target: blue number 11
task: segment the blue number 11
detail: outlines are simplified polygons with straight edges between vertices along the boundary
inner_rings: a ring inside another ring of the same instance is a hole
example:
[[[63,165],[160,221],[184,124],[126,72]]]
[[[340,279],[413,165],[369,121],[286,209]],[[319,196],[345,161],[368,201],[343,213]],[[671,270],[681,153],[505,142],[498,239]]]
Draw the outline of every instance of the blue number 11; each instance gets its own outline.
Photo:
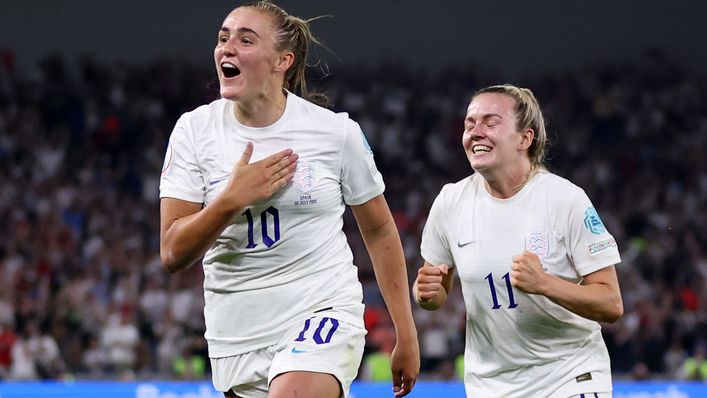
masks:
[[[498,303],[498,299],[492,273],[489,273],[485,278],[488,282],[491,292],[492,297],[493,305],[492,309],[498,309],[502,306]],[[518,305],[515,301],[509,273],[505,273],[502,277],[505,281],[506,286],[508,293],[510,303],[508,307],[510,309],[516,308]]]

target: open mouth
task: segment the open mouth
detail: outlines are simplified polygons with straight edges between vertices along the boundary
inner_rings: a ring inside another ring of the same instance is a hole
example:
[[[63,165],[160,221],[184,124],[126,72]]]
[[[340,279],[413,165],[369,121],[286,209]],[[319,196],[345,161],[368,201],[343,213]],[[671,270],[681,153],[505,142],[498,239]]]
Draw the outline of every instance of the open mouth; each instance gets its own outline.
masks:
[[[481,144],[477,145],[474,145],[472,148],[472,152],[475,154],[487,153],[491,151],[492,149],[491,147],[484,145],[479,145]]]
[[[221,69],[222,73],[225,78],[232,78],[236,77],[240,75],[240,71],[236,66],[229,62],[225,62],[221,64]]]

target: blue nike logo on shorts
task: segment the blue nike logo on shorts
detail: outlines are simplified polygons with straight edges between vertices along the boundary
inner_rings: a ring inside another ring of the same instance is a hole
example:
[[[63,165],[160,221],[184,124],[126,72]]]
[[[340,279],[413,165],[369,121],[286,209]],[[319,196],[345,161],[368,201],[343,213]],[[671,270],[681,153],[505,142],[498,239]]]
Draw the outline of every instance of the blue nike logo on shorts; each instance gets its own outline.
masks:
[[[222,178],[211,180],[208,184],[212,186],[226,180],[230,177],[227,176]]]
[[[292,353],[303,353],[308,351],[302,350],[300,350],[295,347],[294,346],[291,350]]]

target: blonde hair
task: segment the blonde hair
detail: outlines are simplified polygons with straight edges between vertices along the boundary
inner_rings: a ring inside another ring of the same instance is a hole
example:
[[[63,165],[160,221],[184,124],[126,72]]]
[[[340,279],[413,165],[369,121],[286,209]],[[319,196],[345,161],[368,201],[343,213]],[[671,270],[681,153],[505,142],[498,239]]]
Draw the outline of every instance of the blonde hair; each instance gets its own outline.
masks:
[[[521,130],[531,129],[535,132],[533,140],[528,150],[528,156],[533,168],[545,168],[544,162],[545,150],[547,143],[547,136],[544,118],[539,104],[535,96],[532,91],[526,88],[521,88],[508,84],[487,87],[479,90],[472,96],[472,100],[479,95],[487,93],[496,93],[508,96],[514,99],[516,104],[514,109],[517,119],[517,130]]]
[[[294,61],[286,73],[283,87],[289,91],[297,93],[304,98],[321,105],[329,104],[324,93],[316,93],[310,94],[307,89],[305,74],[310,43],[323,46],[311,32],[309,22],[321,18],[321,16],[306,20],[289,14],[282,8],[270,1],[262,0],[245,4],[241,7],[252,8],[266,13],[273,17],[276,36],[276,51],[291,50],[294,54]]]

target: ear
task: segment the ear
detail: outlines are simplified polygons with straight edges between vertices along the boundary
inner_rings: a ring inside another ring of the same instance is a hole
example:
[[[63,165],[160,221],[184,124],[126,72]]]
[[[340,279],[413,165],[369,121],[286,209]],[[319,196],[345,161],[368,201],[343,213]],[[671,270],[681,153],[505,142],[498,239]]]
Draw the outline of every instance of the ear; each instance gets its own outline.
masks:
[[[275,72],[285,72],[291,67],[294,62],[295,56],[293,52],[289,51],[283,51],[279,56],[276,62],[275,67]]]
[[[519,144],[519,150],[526,151],[529,149],[532,144],[534,139],[535,133],[533,129],[528,128],[522,132],[521,133],[521,140]]]

